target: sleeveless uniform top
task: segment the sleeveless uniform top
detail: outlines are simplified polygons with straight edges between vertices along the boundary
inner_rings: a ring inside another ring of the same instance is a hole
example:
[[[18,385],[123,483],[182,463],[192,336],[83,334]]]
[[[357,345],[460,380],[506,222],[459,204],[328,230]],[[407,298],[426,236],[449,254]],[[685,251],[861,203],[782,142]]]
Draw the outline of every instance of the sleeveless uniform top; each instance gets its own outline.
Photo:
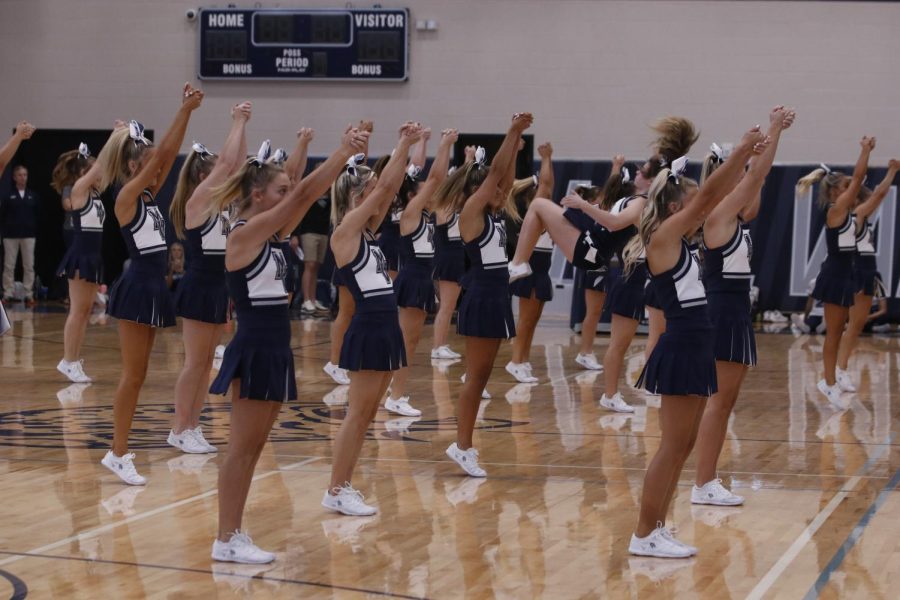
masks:
[[[482,233],[476,238],[469,242],[464,242],[465,251],[470,261],[470,268],[466,275],[468,280],[485,284],[493,285],[508,286],[509,280],[508,267],[508,259],[506,251],[506,232],[504,219],[500,216],[484,214],[485,225]]]
[[[856,246],[859,260],[858,265],[861,270],[877,270],[875,240],[875,230],[871,223],[866,219],[864,219],[859,230],[856,235]]]
[[[666,318],[667,329],[688,327],[692,329],[710,326],[706,307],[707,301],[705,289],[701,277],[700,266],[686,242],[682,240],[680,257],[674,267],[660,274],[650,273],[655,294]]]
[[[609,244],[613,253],[617,254],[622,262],[621,252],[633,236],[637,235],[638,231],[637,226],[630,225],[618,231],[610,231],[605,238],[604,242]],[[622,212],[637,198],[645,198],[644,196],[637,195],[623,198],[615,202],[609,212],[612,214],[618,214]],[[645,256],[642,252],[638,260],[643,261]]]
[[[388,265],[387,260],[374,238],[373,232],[367,231],[360,238],[360,245],[356,256],[352,261],[338,269],[341,273],[343,280],[353,296],[357,314],[387,311],[393,312],[396,316],[397,306],[393,284],[388,272]]]
[[[105,220],[106,212],[99,193],[92,189],[87,202],[84,207],[79,210],[66,211],[71,223],[71,230],[74,236],[73,243],[78,243],[80,251],[100,251],[102,240],[103,227]]]
[[[429,276],[435,252],[435,226],[429,214],[423,210],[417,228],[412,234],[400,236],[400,253],[401,269],[412,266],[421,267],[428,271]]]
[[[150,268],[165,275],[167,268],[166,222],[149,189],[145,189],[141,194],[136,203],[136,212],[134,218],[120,228],[127,248],[132,268]]]
[[[752,274],[750,266],[753,246],[748,226],[739,221],[731,238],[724,245],[717,248],[709,248],[703,243],[703,282],[708,293],[731,292],[749,293]]]
[[[190,229],[185,229],[185,251],[188,269],[221,273],[225,273],[225,249],[226,239],[229,229],[228,211],[226,211],[216,217],[212,217],[202,226]]]
[[[855,217],[852,213],[848,213],[844,223],[839,226],[834,228],[826,227],[825,233],[826,239],[827,254],[828,258],[852,256],[857,251],[857,243],[855,227]]]
[[[259,254],[250,264],[234,271],[226,271],[226,280],[229,294],[238,313],[254,309],[272,307],[287,307],[288,297],[284,282],[287,271],[287,262],[281,249],[280,242],[273,238],[264,245]],[[244,225],[247,221],[241,220],[234,224],[232,230]]]
[[[445,224],[436,224],[436,214],[434,220],[434,249],[439,252],[452,245],[462,247],[463,244],[459,230],[459,213],[454,213],[450,219]]]
[[[554,243],[549,233],[545,231],[539,238],[533,250],[534,252],[547,253],[552,253],[554,247]]]

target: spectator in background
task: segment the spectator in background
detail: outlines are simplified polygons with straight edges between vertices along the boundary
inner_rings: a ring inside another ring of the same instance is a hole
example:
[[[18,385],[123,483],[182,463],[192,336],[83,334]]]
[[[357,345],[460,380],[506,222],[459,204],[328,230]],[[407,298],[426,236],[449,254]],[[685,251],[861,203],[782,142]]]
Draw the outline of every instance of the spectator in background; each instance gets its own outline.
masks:
[[[35,305],[34,294],[34,257],[39,201],[39,196],[31,190],[27,189],[28,171],[22,164],[13,168],[13,177],[15,188],[0,204],[0,235],[3,239],[4,255],[3,284],[3,301],[10,301],[14,298],[15,284],[15,269],[18,257],[21,252],[23,268],[23,280],[26,306],[30,307]]]
[[[174,242],[169,246],[168,257],[168,270],[166,278],[167,285],[171,293],[175,291],[185,272],[185,261],[184,248],[182,244],[178,242]]]
[[[301,288],[304,300],[301,311],[305,314],[327,311],[328,308],[317,300],[316,294],[319,269],[324,261],[328,244],[328,236],[331,206],[330,195],[326,193],[313,204],[300,224],[299,228],[301,248],[304,256],[304,269],[302,277]]]

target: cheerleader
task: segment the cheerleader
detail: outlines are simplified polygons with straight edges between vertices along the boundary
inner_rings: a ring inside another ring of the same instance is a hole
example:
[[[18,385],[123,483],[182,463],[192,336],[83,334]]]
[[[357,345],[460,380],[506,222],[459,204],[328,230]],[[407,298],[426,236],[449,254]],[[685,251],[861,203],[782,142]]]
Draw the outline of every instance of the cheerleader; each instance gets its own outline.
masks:
[[[334,183],[332,197],[340,221],[332,233],[331,244],[336,264],[355,300],[356,309],[342,345],[340,366],[350,372],[349,408],[335,439],[331,481],[321,503],[325,508],[351,516],[368,516],[377,512],[349,482],[367,431],[391,380],[391,373],[407,365],[407,355],[398,316],[394,285],[387,271],[387,262],[375,241],[373,230],[378,224],[403,183],[409,149],[422,135],[422,127],[408,122],[400,129],[400,140],[380,176],[351,159],[347,169]],[[426,181],[423,191],[428,192],[429,185]],[[440,150],[436,161],[443,160]]]
[[[436,210],[435,215],[434,243],[435,247],[434,266],[434,278],[437,283],[439,303],[433,326],[434,336],[431,358],[453,360],[461,358],[460,354],[452,350],[446,342],[451,320],[461,291],[460,282],[465,270],[465,250],[459,230],[459,213]],[[465,156],[465,164],[473,163],[476,151],[476,146],[468,146],[464,148]]]
[[[519,298],[519,320],[516,326],[516,336],[513,341],[512,358],[505,368],[519,383],[538,383],[538,378],[534,376],[530,358],[530,352],[534,333],[545,303],[553,298],[553,287],[549,276],[553,247],[553,241],[545,231],[539,239],[529,262],[532,270],[532,274],[510,284],[510,294]],[[541,163],[539,175],[515,181],[511,190],[508,202],[513,203],[521,214],[525,213],[530,202],[536,197],[551,198],[554,187],[554,176],[552,162],[553,147],[548,141],[538,147]]]
[[[339,366],[343,340],[355,310],[355,303],[352,295],[339,269],[335,268],[333,274],[332,282],[337,291],[338,311],[332,325],[330,349],[330,359],[322,369],[339,385],[348,385],[350,381],[348,372]],[[333,187],[332,189],[331,216],[332,229],[339,224],[339,215],[334,206]],[[373,130],[373,122],[364,120],[359,123],[357,128],[370,134]],[[383,157],[376,165],[375,169],[376,174],[380,174],[381,170],[389,157]],[[357,162],[365,160],[368,156],[367,140],[362,152],[363,156]],[[393,273],[396,275],[396,266]]]
[[[200,425],[200,414],[207,397],[207,388],[215,351],[228,318],[228,296],[225,279],[225,244],[228,227],[228,211],[210,216],[211,190],[219,186],[238,169],[246,156],[245,128],[252,111],[251,103],[245,102],[231,108],[232,126],[218,157],[201,144],[195,142],[181,169],[169,213],[176,236],[184,241],[187,269],[175,292],[174,299],[176,315],[182,318],[183,340],[185,355],[184,364],[175,385],[175,413],[173,425],[166,442],[186,453],[210,453],[218,450],[206,441]]]
[[[100,462],[128,485],[145,485],[146,479],[137,473],[133,463],[134,453],[128,453],[128,439],[139,393],[145,379],[157,328],[175,326],[174,305],[166,284],[167,250],[165,235],[166,222],[155,201],[156,194],[165,181],[181,146],[191,113],[200,106],[204,93],[185,83],[180,110],[157,148],[151,149],[152,144],[143,134],[143,126],[132,120],[128,127],[116,130],[97,159],[104,166],[99,188],[101,192],[114,183],[122,185],[115,201],[115,214],[128,250],[130,265],[111,287],[107,314],[118,319],[122,372],[114,400],[114,433],[112,447]]]
[[[246,563],[269,563],[276,555],[259,549],[241,529],[243,512],[255,466],[283,402],[296,400],[297,396],[293,355],[290,347],[291,329],[284,278],[287,264],[279,243],[287,232],[292,231],[312,203],[316,201],[336,177],[349,156],[361,149],[368,134],[348,126],[337,151],[300,183],[292,187],[289,177],[279,165],[265,162],[269,156],[268,142],[264,143],[258,154],[222,185],[212,190],[209,216],[218,215],[227,208],[233,224],[226,241],[225,261],[227,286],[240,324],[234,337],[227,346],[219,373],[209,389],[211,393],[224,395],[230,391],[232,403],[228,456],[219,471],[219,529],[212,548],[212,560]]]
[[[748,368],[756,364],[756,345],[751,320],[750,291],[752,242],[747,224],[758,212],[762,187],[773,163],[782,131],[790,127],[795,117],[794,111],[779,106],[771,111],[768,135],[771,142],[764,152],[752,160],[746,173],[735,188],[707,216],[702,229],[703,281],[707,296],[707,306],[715,338],[713,347],[716,369],[717,390],[708,401],[701,420],[696,444],[697,452],[696,482],[692,489],[691,500],[693,504],[709,504],[723,506],[739,506],[745,499],[725,488],[717,475],[717,465],[728,428],[728,422]],[[725,153],[714,143],[704,162],[701,177],[701,186],[724,163]]]
[[[66,276],[68,280],[69,309],[64,330],[64,355],[56,368],[73,383],[88,383],[93,380],[84,373],[81,349],[90,315],[103,275],[102,241],[105,209],[97,188],[102,171],[103,165],[92,157],[86,144],[82,143],[77,150],[72,150],[61,155],[53,171],[51,186],[63,197],[63,206],[71,225],[72,236],[66,252],[57,270],[57,276]],[[121,122],[117,122],[116,129],[125,125]]]
[[[864,181],[870,155],[876,144],[875,137],[864,136],[860,142],[861,152],[851,177],[826,168],[817,169],[799,181],[798,186],[803,192],[815,183],[820,182],[818,204],[826,213],[826,235],[827,256],[821,267],[812,296],[824,303],[826,333],[823,348],[824,378],[818,382],[817,387],[837,408],[846,408],[846,404],[841,398],[841,388],[837,379],[836,366],[841,339],[849,316],[849,307],[854,306],[854,296],[858,290],[854,268],[856,249],[856,230],[852,211]],[[853,387],[848,378],[843,387]]]
[[[420,168],[415,164],[411,164],[397,194],[396,206],[401,209],[400,232],[400,269],[394,285],[399,312],[399,320],[404,340],[407,357],[413,357],[418,344],[427,314],[435,310],[435,292],[432,278],[433,270],[434,244],[433,199],[435,190],[447,177],[451,149],[458,137],[456,130],[447,129],[442,131],[438,150],[426,181],[420,187],[415,181]],[[422,411],[411,406],[405,390],[410,368],[404,365],[394,374],[385,408],[391,412],[410,417],[419,417]],[[426,128],[421,145],[424,153]]]
[[[454,172],[439,188],[436,201],[439,208],[460,214],[460,231],[471,266],[466,275],[465,292],[458,313],[457,333],[466,337],[466,379],[459,399],[457,418],[457,439],[445,452],[470,476],[483,477],[487,474],[478,464],[478,452],[471,444],[481,396],[491,372],[501,340],[515,337],[515,327],[510,300],[505,225],[501,216],[514,175],[515,160],[522,133],[531,125],[533,119],[531,113],[516,113],[492,166],[486,166],[483,151],[476,156],[474,162]],[[506,206],[507,210],[514,213],[515,207]]]
[[[684,463],[690,453],[706,400],[717,389],[712,339],[705,294],[698,265],[689,250],[684,238],[699,227],[708,213],[734,186],[744,165],[752,154],[762,152],[766,146],[766,137],[755,128],[745,134],[728,159],[698,192],[696,183],[682,176],[687,158],[676,159],[671,169],[665,169],[653,180],[637,237],[625,248],[626,269],[631,269],[644,248],[648,272],[655,282],[656,292],[665,312],[667,327],[642,373],[637,385],[662,395],[660,417],[662,436],[659,449],[650,463],[645,477],[638,523],[629,545],[630,554],[669,558],[684,558],[695,554],[697,549],[677,541],[664,525],[670,502]]]
[[[842,390],[848,392],[855,392],[856,388],[847,372],[850,356],[856,347],[859,336],[872,318],[871,311],[873,299],[886,296],[884,285],[880,278],[876,261],[875,238],[874,226],[869,222],[869,218],[877,211],[888,192],[900,166],[900,161],[894,159],[889,162],[888,170],[882,182],[872,191],[862,185],[853,214],[856,225],[856,236],[857,254],[855,265],[857,291],[854,298],[854,303],[849,310],[849,323],[841,341],[838,353],[836,374],[837,382]]]
[[[9,140],[0,148],[0,173],[4,172],[6,167],[17,151],[22,141],[30,139],[35,130],[34,126],[26,121],[22,121],[16,126],[13,134]],[[3,306],[2,300],[0,300],[0,335],[4,334],[10,329],[11,325],[7,315]]]
[[[607,292],[610,281],[609,272],[609,265],[604,262],[596,268],[588,270],[581,269],[584,292],[585,312],[581,325],[580,337],[581,341],[579,351],[574,360],[584,369],[596,372],[602,370],[602,366],[597,360],[593,348],[597,332],[597,326],[601,318]],[[573,192],[588,203],[598,206],[607,211],[612,205],[605,202],[602,188],[595,186],[577,186]],[[613,164],[613,172],[618,172],[622,166],[617,165],[618,157]],[[574,214],[577,209],[570,209]],[[624,156],[621,163],[624,164]]]

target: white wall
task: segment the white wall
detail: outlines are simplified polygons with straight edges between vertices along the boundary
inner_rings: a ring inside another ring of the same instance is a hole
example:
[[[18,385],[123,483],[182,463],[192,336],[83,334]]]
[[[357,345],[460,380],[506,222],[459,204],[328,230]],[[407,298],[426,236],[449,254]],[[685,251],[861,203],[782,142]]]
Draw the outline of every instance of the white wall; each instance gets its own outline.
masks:
[[[900,3],[834,2],[505,0],[383,0],[384,6],[409,6],[414,19],[436,19],[440,30],[412,34],[410,82],[403,84],[204,82],[208,100],[192,122],[188,135],[217,148],[226,131],[229,106],[245,98],[256,101],[250,129],[253,141],[270,136],[275,144],[289,145],[298,126],[313,126],[319,134],[311,152],[322,155],[332,148],[342,125],[364,116],[376,120],[375,154],[389,150],[397,124],[412,117],[438,128],[454,126],[465,132],[502,132],[513,111],[530,110],[536,114],[535,136],[553,141],[559,158],[604,158],[620,152],[636,158],[647,154],[650,136],[645,124],[664,114],[681,114],[694,119],[704,133],[696,157],[710,141],[734,139],[747,127],[764,121],[770,105],[788,103],[799,109],[797,125],[784,139],[778,162],[853,162],[861,134],[875,134],[881,139],[873,163],[878,164],[900,151]],[[95,128],[108,126],[114,117],[137,118],[161,132],[178,104],[180,84],[196,80],[197,25],[184,20],[185,8],[198,6],[198,0],[3,0],[0,5],[0,129],[24,117],[45,128]],[[343,0],[309,0],[302,2],[263,2],[264,6],[344,6]]]

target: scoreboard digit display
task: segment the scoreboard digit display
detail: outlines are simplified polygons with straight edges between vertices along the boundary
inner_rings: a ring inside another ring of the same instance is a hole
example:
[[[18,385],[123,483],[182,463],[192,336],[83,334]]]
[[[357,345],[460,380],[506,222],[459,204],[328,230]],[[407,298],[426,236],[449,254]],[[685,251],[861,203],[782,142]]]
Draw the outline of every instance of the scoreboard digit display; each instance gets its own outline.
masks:
[[[200,9],[199,79],[258,80],[406,81],[408,77],[409,9],[209,9]]]

